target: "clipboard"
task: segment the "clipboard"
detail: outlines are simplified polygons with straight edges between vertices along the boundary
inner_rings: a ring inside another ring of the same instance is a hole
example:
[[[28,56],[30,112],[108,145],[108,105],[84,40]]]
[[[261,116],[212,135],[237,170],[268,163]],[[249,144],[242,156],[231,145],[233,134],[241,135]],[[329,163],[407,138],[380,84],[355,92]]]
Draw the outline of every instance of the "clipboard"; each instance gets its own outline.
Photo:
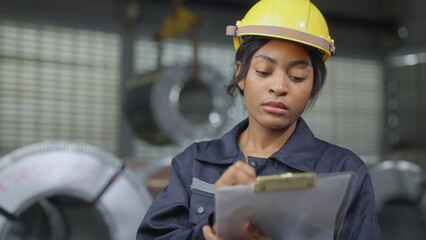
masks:
[[[351,171],[327,174],[303,173],[290,173],[257,177],[255,182],[248,185],[239,185],[231,187],[217,189],[215,196],[215,205],[216,234],[224,239],[251,239],[244,233],[243,225],[246,220],[250,220],[273,239],[310,239],[314,240],[337,239],[347,208],[355,174]]]
[[[317,184],[317,180],[316,173],[310,172],[306,173],[288,173],[276,175],[272,175],[262,176],[257,177],[254,186],[254,192],[262,192],[279,191],[297,189],[301,189],[315,187]]]

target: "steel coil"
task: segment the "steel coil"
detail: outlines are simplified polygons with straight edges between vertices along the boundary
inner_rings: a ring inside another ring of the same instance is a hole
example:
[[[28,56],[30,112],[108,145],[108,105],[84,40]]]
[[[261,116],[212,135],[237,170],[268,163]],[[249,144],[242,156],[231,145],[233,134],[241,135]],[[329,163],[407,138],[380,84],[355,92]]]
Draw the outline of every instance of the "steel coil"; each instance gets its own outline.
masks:
[[[132,171],[124,166],[121,160],[99,148],[83,143],[59,141],[35,144],[19,149],[0,158],[0,239],[48,239],[57,240],[112,239],[123,240],[134,239],[138,227],[151,201],[151,196]]]
[[[176,66],[163,67],[154,71],[139,75],[129,80],[126,90],[125,113],[134,133],[142,139],[151,143],[158,144],[186,144],[197,139],[216,137],[223,128],[228,118],[228,111],[231,105],[231,99],[226,93],[225,85],[220,74],[211,67],[205,64],[199,64],[196,78],[193,77],[193,66],[189,64]]]
[[[372,168],[370,172],[376,200],[376,207],[378,218],[382,233],[383,239],[426,239],[426,198],[425,194],[426,186],[426,175],[419,166],[411,162],[402,160],[395,161],[385,161]]]

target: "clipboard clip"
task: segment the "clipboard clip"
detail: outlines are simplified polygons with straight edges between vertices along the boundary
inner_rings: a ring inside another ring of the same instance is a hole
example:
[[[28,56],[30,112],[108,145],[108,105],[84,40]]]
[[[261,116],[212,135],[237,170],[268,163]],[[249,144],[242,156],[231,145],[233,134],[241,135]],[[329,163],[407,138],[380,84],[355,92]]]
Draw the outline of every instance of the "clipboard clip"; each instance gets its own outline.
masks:
[[[306,173],[289,173],[274,175],[261,176],[257,177],[254,186],[254,192],[268,192],[273,191],[292,190],[299,189],[312,188],[317,185],[317,180],[316,173],[312,172]]]

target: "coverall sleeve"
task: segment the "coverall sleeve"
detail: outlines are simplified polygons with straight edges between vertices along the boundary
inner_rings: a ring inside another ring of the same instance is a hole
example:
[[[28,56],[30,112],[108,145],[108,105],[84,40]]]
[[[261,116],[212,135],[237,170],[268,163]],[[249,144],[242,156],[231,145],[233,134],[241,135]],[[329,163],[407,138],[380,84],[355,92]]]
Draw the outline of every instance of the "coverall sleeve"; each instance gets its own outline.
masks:
[[[202,232],[202,226],[208,225],[208,216],[200,219],[198,222],[190,221],[191,217],[190,214],[191,192],[190,185],[192,182],[192,164],[189,164],[174,158],[172,162],[169,184],[156,198],[148,210],[137,232],[137,240],[162,239],[204,239]]]
[[[353,196],[348,209],[339,237],[339,239],[346,240],[381,240],[381,235],[380,228],[377,220],[377,216],[375,210],[375,202],[374,193],[371,181],[371,179],[366,166],[362,164],[356,171],[356,181],[353,190]]]

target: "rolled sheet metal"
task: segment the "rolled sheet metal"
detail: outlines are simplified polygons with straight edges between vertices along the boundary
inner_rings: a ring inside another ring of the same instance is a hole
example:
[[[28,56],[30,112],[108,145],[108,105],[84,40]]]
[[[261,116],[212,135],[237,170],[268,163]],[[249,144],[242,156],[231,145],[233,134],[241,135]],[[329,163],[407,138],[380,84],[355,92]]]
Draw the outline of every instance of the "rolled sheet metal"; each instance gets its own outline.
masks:
[[[426,175],[419,166],[411,162],[402,160],[396,161],[385,161],[370,169],[370,173],[375,194],[378,220],[381,227],[382,235],[383,239],[393,240],[406,239],[426,239],[426,198],[425,194],[426,186]]]
[[[411,162],[402,160],[395,161],[384,161],[369,170],[370,173],[375,194],[376,204],[376,208],[379,213],[387,202],[397,199],[406,199],[404,200],[415,202],[422,198],[424,193],[424,186],[426,178],[425,174],[419,166]],[[424,206],[425,216],[426,218],[426,206]]]
[[[194,79],[194,70],[192,64],[185,64],[168,67],[163,67],[151,72],[135,76],[128,82],[126,90],[126,99],[124,108],[128,120],[135,134],[144,140],[156,144],[168,144],[172,143],[185,144],[194,140],[215,137],[218,135],[223,128],[228,118],[228,111],[231,106],[231,99],[226,93],[226,87],[220,74],[207,64],[199,64],[197,77]]]
[[[135,174],[124,166],[121,160],[99,148],[83,143],[60,141],[54,141],[35,144],[19,149],[0,158],[0,239],[32,239],[55,240],[114,239],[121,240],[134,239],[138,227],[147,209],[152,201],[151,195],[141,183]]]

